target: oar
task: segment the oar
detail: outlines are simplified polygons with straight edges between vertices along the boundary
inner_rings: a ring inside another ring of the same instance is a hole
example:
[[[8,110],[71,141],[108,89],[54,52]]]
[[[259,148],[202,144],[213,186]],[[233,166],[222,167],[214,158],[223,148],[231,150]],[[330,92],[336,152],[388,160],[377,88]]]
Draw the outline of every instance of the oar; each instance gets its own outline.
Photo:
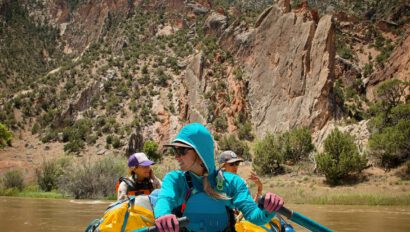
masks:
[[[150,226],[152,227],[141,228],[141,229],[130,231],[133,232],[157,232],[159,231],[157,227],[155,226]],[[179,227],[181,228],[186,227],[189,223],[189,219],[186,217],[182,217],[177,219],[179,223]]]
[[[326,227],[299,213],[282,206],[283,207],[279,209],[278,213],[286,217],[290,220],[307,229],[308,229],[313,232],[332,232],[332,230],[331,230]],[[266,196],[264,196],[259,199],[259,204],[258,204],[260,208],[263,208],[263,204],[265,197]]]
[[[286,217],[290,220],[314,232],[331,232],[333,231],[324,226],[314,221],[299,213],[289,209],[285,207],[281,207],[283,208],[279,209],[278,213]]]

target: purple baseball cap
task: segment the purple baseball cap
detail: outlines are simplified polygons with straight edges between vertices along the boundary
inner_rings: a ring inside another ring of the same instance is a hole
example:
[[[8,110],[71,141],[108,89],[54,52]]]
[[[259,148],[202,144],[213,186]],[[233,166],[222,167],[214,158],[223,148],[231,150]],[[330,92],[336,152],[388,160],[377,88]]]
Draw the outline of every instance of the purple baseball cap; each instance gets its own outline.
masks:
[[[135,153],[129,157],[128,161],[128,165],[129,167],[138,166],[150,166],[156,163],[150,160],[149,160],[145,153],[139,152],[140,153]]]

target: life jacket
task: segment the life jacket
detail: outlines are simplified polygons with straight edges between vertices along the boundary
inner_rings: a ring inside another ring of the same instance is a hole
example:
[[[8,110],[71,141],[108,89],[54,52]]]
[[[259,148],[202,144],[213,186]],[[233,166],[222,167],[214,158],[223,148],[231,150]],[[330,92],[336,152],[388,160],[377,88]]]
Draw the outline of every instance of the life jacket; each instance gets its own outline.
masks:
[[[146,178],[141,182],[137,182],[133,181],[128,178],[124,177],[120,177],[116,184],[116,194],[118,191],[118,189],[121,182],[125,182],[127,186],[127,195],[130,196],[136,196],[144,194],[145,195],[149,195],[154,189],[152,182],[148,179],[150,178]]]
[[[187,172],[185,172],[185,177],[188,187],[188,189],[185,195],[184,201],[182,205],[174,209],[172,213],[178,217],[187,216],[190,221],[186,228],[187,231],[202,232],[222,232],[235,231],[235,218],[233,210],[221,203],[221,201],[210,197],[205,192],[201,192],[193,193],[194,188],[190,174]]]
[[[142,195],[140,196],[132,196],[126,200],[118,201],[110,205],[106,210],[102,218],[96,219],[91,222],[86,229],[85,232],[130,232],[139,229],[148,227],[154,225],[155,221],[151,204],[149,196]]]
[[[256,225],[248,221],[244,220],[240,221],[236,223],[235,228],[236,232],[295,232],[295,231],[292,225],[287,223],[287,222],[278,215],[277,215],[270,221],[266,224],[261,226]]]

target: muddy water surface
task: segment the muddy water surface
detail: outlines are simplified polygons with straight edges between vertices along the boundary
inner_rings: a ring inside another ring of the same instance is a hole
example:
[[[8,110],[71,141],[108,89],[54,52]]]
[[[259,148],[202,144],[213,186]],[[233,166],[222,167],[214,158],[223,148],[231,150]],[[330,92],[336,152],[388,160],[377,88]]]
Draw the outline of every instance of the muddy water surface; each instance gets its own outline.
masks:
[[[0,197],[0,231],[21,232],[21,231],[40,232],[48,231],[53,232],[75,232],[84,231],[90,221],[96,218],[101,217],[105,209],[110,202],[106,201],[89,201],[67,200],[16,198]],[[336,231],[348,232],[359,231],[365,231],[382,232],[386,231],[405,232],[410,231],[410,206],[403,207],[395,206],[390,207],[374,206],[354,206],[314,205],[287,205],[287,207],[296,211]],[[295,225],[296,231],[307,231],[300,227]]]

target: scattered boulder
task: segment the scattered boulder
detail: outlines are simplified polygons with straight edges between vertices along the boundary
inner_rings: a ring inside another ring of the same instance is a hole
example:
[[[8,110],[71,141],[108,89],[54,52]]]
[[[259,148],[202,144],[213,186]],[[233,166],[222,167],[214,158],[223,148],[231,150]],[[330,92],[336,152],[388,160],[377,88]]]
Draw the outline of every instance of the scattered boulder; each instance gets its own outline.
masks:
[[[106,149],[102,149],[98,151],[97,154],[98,155],[105,155],[108,150]]]
[[[212,12],[205,21],[204,26],[207,32],[213,34],[219,35],[227,26],[227,18],[226,16],[216,12]]]

